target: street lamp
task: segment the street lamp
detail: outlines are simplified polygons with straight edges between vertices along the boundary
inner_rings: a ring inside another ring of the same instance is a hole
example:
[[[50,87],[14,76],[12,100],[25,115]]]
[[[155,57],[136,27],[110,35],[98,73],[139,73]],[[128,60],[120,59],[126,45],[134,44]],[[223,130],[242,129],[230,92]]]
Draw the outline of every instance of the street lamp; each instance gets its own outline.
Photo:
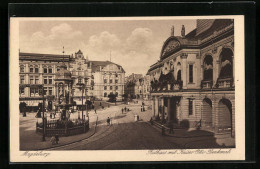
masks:
[[[43,101],[42,105],[42,109],[43,115],[42,120],[43,128],[43,132],[42,141],[45,141],[45,122],[44,109],[45,105],[44,107],[44,88],[42,84],[40,87],[41,89],[42,87],[42,103]]]

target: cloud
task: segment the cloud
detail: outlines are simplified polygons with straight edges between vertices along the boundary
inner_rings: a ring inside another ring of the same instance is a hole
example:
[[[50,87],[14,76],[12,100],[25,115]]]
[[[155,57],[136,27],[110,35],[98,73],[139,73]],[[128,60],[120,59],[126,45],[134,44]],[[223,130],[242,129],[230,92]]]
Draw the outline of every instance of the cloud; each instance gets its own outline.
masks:
[[[114,34],[112,34],[106,31],[103,32],[99,34],[101,35],[94,35],[90,37],[88,41],[87,48],[88,49],[95,52],[100,54],[101,53],[107,52],[111,50],[119,50],[121,47],[121,40]]]
[[[127,47],[126,50],[133,51],[135,51],[145,53],[149,52],[152,48],[153,36],[153,34],[151,30],[147,28],[135,28],[137,29],[133,30],[131,34],[126,40]]]
[[[50,29],[50,34],[46,35],[44,35],[44,33],[40,31],[33,33],[30,40],[33,42],[42,41],[60,40],[63,39],[72,39],[78,37],[79,37],[83,34],[82,33],[81,31],[74,31],[70,25],[66,23],[62,23],[62,24],[55,26]]]
[[[109,60],[111,51],[112,61],[122,66],[125,70],[127,75],[134,73],[140,73],[145,74],[149,68],[149,66],[156,62],[156,59],[158,59],[162,44],[157,40],[154,37],[152,30],[148,28],[137,28],[132,30],[129,35],[124,38],[118,37],[117,35],[107,31],[100,32],[89,37],[84,37],[81,31],[73,29],[70,25],[66,23],[61,23],[63,24],[56,25],[50,29],[48,34],[42,31],[34,32],[31,36],[27,37],[23,37],[22,43],[20,43],[22,51],[27,52],[53,53],[58,54],[62,52],[62,46],[66,47],[65,48],[65,54],[71,54],[75,52],[80,49],[83,51],[84,56],[88,56],[90,60]]]

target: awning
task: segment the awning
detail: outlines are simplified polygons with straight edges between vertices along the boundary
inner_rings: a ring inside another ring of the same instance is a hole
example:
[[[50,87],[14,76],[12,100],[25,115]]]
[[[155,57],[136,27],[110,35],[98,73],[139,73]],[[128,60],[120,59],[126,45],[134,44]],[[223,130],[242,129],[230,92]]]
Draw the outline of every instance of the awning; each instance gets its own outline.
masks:
[[[25,102],[26,104],[26,106],[38,106],[39,103],[42,103],[42,100],[31,100],[27,101],[19,101],[21,102]]]

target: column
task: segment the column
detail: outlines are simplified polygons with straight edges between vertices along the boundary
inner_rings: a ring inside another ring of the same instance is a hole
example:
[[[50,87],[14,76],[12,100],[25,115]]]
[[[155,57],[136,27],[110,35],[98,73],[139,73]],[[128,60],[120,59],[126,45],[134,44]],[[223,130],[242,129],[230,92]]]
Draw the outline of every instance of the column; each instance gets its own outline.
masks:
[[[164,99],[165,98],[161,97],[161,107],[162,119],[161,118],[162,122],[165,118],[164,111]]]
[[[181,70],[182,74],[181,77],[182,75],[183,85],[183,89],[187,89],[187,56],[189,55],[185,54],[183,54],[181,55],[182,61],[182,72]]]
[[[159,110],[160,112],[159,107],[159,98],[158,97],[154,97],[156,98],[155,104],[156,102],[156,106],[155,107],[157,112],[158,118],[159,116]]]
[[[167,103],[168,101],[167,107],[168,119],[168,123],[172,122],[171,121],[171,115],[172,117],[171,110],[171,97],[170,97],[168,98],[167,99]]]
[[[196,73],[195,78],[197,79],[196,83],[197,82],[196,86],[199,87],[200,87],[201,81],[202,80],[201,75],[202,74],[201,67],[201,62],[200,64],[201,60],[200,54],[197,54],[196,57],[196,67],[197,75]]]
[[[212,102],[212,105],[214,105],[214,109],[213,111],[215,112],[215,117],[214,115],[215,119],[215,121],[214,119],[215,123],[214,128],[215,128],[215,132],[218,132],[219,124],[219,119],[218,121],[219,115],[219,106],[217,100],[218,99],[214,100],[214,104]]]
[[[153,113],[153,117],[155,117],[155,97],[153,97],[152,100],[152,107]]]
[[[220,61],[218,60],[215,61],[215,67],[213,62],[213,85],[217,83],[216,82],[218,78],[220,70]]]

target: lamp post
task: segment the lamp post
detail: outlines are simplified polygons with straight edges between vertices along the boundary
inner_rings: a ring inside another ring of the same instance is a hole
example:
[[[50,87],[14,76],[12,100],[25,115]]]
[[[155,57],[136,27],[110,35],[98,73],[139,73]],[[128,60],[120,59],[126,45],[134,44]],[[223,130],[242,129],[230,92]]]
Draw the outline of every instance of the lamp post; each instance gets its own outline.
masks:
[[[43,131],[42,141],[45,141],[45,122],[44,109],[45,105],[44,107],[44,89],[43,85],[41,85],[42,91],[42,102],[43,100],[42,107],[43,117],[42,117]]]

